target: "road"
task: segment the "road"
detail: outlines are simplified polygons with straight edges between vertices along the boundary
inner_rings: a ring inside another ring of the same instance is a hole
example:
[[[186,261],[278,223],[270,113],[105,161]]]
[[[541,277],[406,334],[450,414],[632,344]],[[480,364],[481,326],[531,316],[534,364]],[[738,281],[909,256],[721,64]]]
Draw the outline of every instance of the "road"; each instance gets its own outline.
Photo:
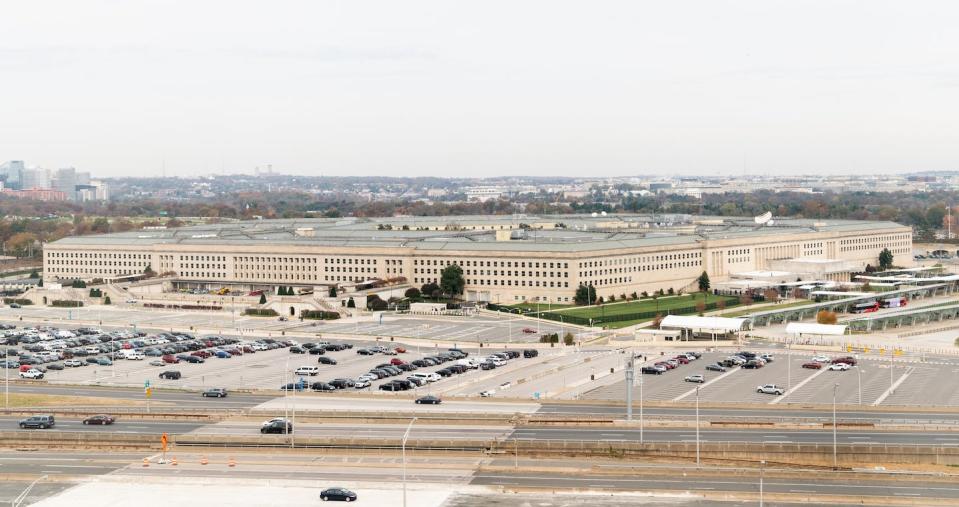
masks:
[[[206,398],[195,392],[189,392],[155,389],[150,400],[158,404],[166,404],[180,408],[247,408],[255,406],[275,398],[271,395],[264,395],[232,394],[225,398]],[[33,385],[17,384],[12,384],[8,387],[11,393],[29,393],[55,395],[114,398],[118,400],[128,400],[145,401],[143,389],[114,387],[91,387],[63,386],[44,384]]]
[[[700,441],[733,442],[748,442],[822,444],[831,444],[833,440],[832,430],[784,430],[769,428],[760,430],[736,429],[701,429],[700,434]],[[907,444],[953,446],[959,445],[959,432],[884,432],[856,430],[850,431],[839,430],[837,434],[837,442],[844,444]],[[640,433],[639,429],[609,428],[563,428],[519,427],[508,438],[540,440],[634,441],[640,441]],[[643,433],[643,439],[650,442],[661,441],[682,441],[693,442],[697,439],[694,427],[683,429],[646,429]]]

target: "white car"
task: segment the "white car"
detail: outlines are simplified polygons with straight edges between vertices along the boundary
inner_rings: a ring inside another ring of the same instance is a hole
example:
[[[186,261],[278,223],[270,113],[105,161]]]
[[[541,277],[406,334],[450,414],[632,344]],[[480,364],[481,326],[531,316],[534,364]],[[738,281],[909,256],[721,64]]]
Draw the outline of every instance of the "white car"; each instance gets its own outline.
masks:
[[[164,366],[165,364],[162,360],[158,359],[156,359],[149,362],[149,365],[154,366]]]
[[[485,390],[479,393],[481,397],[491,397],[496,392],[495,389],[488,389],[490,390]]]
[[[129,299],[125,301],[127,302],[125,303],[130,304],[136,304],[138,301],[134,299]]]
[[[369,387],[371,386],[371,382],[369,379],[365,379],[361,377],[357,379],[357,380],[354,384],[354,388],[359,389]]]
[[[27,379],[42,379],[44,376],[43,372],[32,367],[30,370],[24,372],[20,372],[20,377]]]
[[[64,362],[64,366],[67,367],[78,367],[83,366],[83,362],[77,359],[69,359]]]
[[[757,392],[767,394],[782,395],[785,393],[785,389],[782,388],[773,384],[767,384],[757,387]]]
[[[817,355],[812,358],[812,361],[816,362],[825,363],[830,362],[830,358],[827,356],[821,355]]]
[[[382,353],[385,355],[393,356],[397,355],[397,352],[395,350],[391,349],[385,349]]]
[[[700,374],[695,374],[693,375],[685,376],[684,381],[687,382],[700,383],[704,383],[705,381],[704,375]]]
[[[846,363],[834,363],[829,366],[828,369],[834,371],[845,371],[850,369],[850,365]]]

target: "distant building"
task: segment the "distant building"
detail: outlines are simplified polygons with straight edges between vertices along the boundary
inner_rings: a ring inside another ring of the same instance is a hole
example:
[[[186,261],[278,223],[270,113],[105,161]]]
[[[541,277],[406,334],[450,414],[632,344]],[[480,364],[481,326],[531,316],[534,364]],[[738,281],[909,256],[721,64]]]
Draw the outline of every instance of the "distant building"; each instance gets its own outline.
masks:
[[[3,189],[1,194],[21,199],[47,201],[66,201],[68,198],[66,194],[58,190],[50,189],[31,189],[23,190]]]
[[[4,181],[4,187],[9,188],[18,189],[22,188],[23,171],[26,169],[23,161],[18,161],[14,160],[0,164],[0,181]]]

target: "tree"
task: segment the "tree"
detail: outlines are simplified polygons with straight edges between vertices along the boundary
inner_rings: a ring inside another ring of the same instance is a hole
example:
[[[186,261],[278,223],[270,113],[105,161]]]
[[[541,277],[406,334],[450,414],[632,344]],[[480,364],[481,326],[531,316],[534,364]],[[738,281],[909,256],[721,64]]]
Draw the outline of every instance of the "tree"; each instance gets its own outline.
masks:
[[[705,310],[706,304],[704,301],[697,301],[695,305],[695,309],[696,313],[702,316]]]
[[[259,300],[259,304],[262,305],[266,304],[267,303],[267,299],[264,293],[261,292]]]
[[[638,293],[634,291],[634,292],[630,293],[632,294],[630,295],[631,299],[635,300],[639,299]]]
[[[826,310],[820,310],[817,314],[817,323],[821,324],[825,324],[829,325],[836,324],[837,320],[837,314],[834,312]]]
[[[465,285],[465,281],[462,268],[456,264],[451,264],[443,269],[441,272],[440,286],[444,293],[448,294],[452,298],[463,293]]]
[[[768,288],[764,293],[764,297],[767,302],[774,302],[778,301],[779,297],[779,291],[772,288]]]
[[[103,302],[104,305],[108,305],[112,304],[112,302],[110,296],[105,296]]]
[[[39,278],[39,275],[37,270],[35,269],[30,272],[29,277],[30,278],[32,279]]]
[[[34,245],[39,239],[36,234],[28,232],[19,232],[9,237],[4,244],[7,251],[12,251],[17,257],[24,257],[32,255]]]
[[[740,296],[739,300],[740,304],[746,306],[750,305],[754,302],[752,297],[748,294],[744,294]]]
[[[596,293],[595,288],[591,285],[585,286],[587,285],[580,284],[575,293],[574,300],[577,305],[586,305],[590,304],[596,300]]]
[[[156,272],[152,269],[151,265],[148,264],[144,270],[143,273],[147,278],[156,276]]]
[[[655,329],[659,329],[661,325],[663,318],[664,318],[662,314],[656,314],[656,315],[652,321],[651,326],[651,327]]]
[[[697,283],[699,291],[704,293],[704,298],[708,297],[708,292],[711,286],[710,280],[708,275],[705,269],[697,279]]]
[[[356,306],[353,298],[351,297],[350,297],[347,302],[346,306],[349,308],[355,308]]]
[[[336,286],[331,286],[328,293],[330,298],[336,298],[338,294]]]
[[[417,299],[421,297],[421,293],[420,290],[414,287],[411,287],[405,291],[404,296],[411,299]]]
[[[420,290],[422,294],[427,297],[433,297],[433,294],[439,291],[439,285],[433,282],[427,282],[421,286]]]
[[[880,270],[885,270],[890,269],[893,265],[893,255],[888,248],[884,248],[879,255],[879,266]]]
[[[614,294],[610,294],[609,298],[608,299],[609,302],[614,302],[616,300],[616,296]]]
[[[573,334],[569,332],[568,332],[563,336],[563,341],[566,346],[570,346],[574,345],[575,340]]]

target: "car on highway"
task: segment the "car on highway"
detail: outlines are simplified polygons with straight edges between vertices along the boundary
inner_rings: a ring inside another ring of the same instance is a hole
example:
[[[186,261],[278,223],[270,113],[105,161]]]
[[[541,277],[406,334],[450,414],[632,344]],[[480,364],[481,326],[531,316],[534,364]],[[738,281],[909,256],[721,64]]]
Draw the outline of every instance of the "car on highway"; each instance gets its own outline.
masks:
[[[811,360],[817,362],[825,363],[830,361],[830,357],[823,355],[817,355],[813,357],[812,356]]]
[[[684,378],[685,383],[686,382],[699,383],[704,383],[705,381],[704,375],[700,374],[692,374],[694,375],[689,375]]]
[[[415,402],[417,404],[439,404],[443,401],[439,397],[432,395],[427,395],[416,399]]]
[[[293,425],[291,422],[284,420],[275,420],[263,425],[260,429],[261,434],[287,434],[293,432]]]
[[[653,366],[644,366],[640,369],[642,374],[649,374],[658,375],[662,374],[665,370],[665,368],[660,368]]]
[[[320,494],[321,501],[344,501],[349,502],[356,501],[357,497],[356,493],[347,489],[340,487],[334,487],[323,490]]]
[[[482,397],[491,397],[495,394],[496,390],[494,389],[490,389],[482,391],[478,394]]]
[[[228,394],[226,388],[211,388],[202,392],[202,397],[213,397],[220,398],[227,397]]]
[[[82,423],[85,425],[110,425],[115,422],[115,418],[109,415],[103,414],[97,414],[83,419]]]
[[[709,371],[723,372],[727,371],[727,368],[719,364],[713,363],[715,364],[710,364],[705,367],[706,370]]]
[[[180,371],[172,370],[168,370],[159,374],[159,378],[164,379],[175,380],[179,379],[183,376]]]
[[[282,417],[278,417],[271,419],[262,423],[261,427],[265,427],[271,425],[269,424],[277,423],[281,423],[286,421],[286,419]]]
[[[849,364],[840,362],[841,363],[835,363],[831,364],[828,368],[828,370],[835,371],[846,371],[850,369],[851,367]]]
[[[528,327],[526,327],[522,329],[522,332],[528,334],[535,334],[536,332],[536,330]]]
[[[807,362],[802,364],[802,368],[811,369],[821,369],[823,366],[823,364],[819,362],[813,361],[809,362]]]
[[[758,393],[778,395],[783,395],[786,390],[774,384],[765,384],[756,388]]]
[[[32,428],[45,429],[53,427],[55,424],[55,419],[53,415],[35,415],[19,421],[18,425],[21,429]]]

